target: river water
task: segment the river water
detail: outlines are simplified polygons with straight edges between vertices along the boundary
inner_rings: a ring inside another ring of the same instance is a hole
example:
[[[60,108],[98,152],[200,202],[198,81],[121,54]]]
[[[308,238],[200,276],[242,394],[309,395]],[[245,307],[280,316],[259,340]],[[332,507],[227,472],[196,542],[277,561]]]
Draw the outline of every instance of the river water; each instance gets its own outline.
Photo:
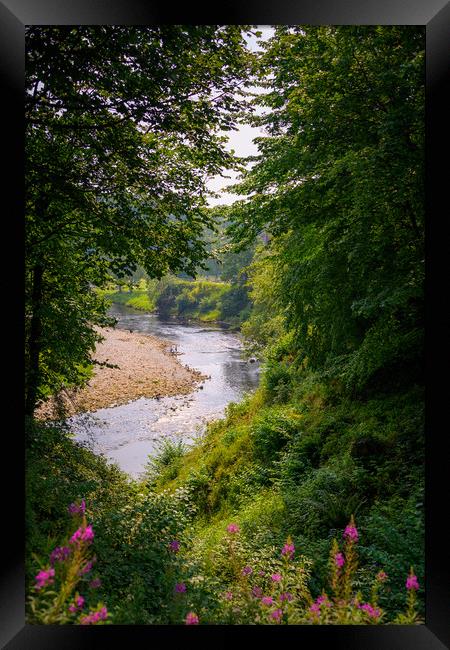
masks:
[[[158,452],[158,442],[165,438],[180,440],[189,445],[202,435],[208,421],[222,417],[228,403],[239,401],[245,393],[251,392],[257,387],[259,380],[259,368],[257,363],[251,363],[242,357],[242,344],[238,334],[213,326],[186,324],[162,320],[155,314],[138,311],[123,305],[115,304],[110,309],[110,314],[118,320],[116,328],[151,334],[172,341],[177,347],[180,362],[209,376],[192,394],[159,398],[140,398],[129,403],[74,416],[67,421],[77,441],[88,444],[94,452],[104,454],[107,459],[118,464],[121,469],[137,479],[143,472],[149,456]]]

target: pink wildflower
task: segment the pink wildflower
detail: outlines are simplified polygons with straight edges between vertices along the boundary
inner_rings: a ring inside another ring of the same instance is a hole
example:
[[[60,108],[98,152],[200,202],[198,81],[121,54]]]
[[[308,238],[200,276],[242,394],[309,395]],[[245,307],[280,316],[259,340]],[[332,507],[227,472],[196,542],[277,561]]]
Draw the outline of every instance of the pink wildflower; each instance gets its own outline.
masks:
[[[314,603],[310,606],[309,611],[314,615],[319,615],[320,611],[320,605],[316,603]]]
[[[353,542],[357,542],[358,540],[358,532],[355,526],[349,525],[345,528],[343,535],[344,538],[349,540]]]
[[[240,531],[239,525],[232,523],[227,526],[227,531],[230,533],[236,533]]]
[[[70,605],[68,609],[72,613],[74,613],[80,609],[84,606],[85,600],[82,596],[77,596],[75,599],[74,603]]]
[[[269,596],[265,596],[261,598],[261,600],[262,604],[267,605],[272,605],[273,603],[273,598]]]
[[[100,578],[96,577],[98,578],[93,579],[89,584],[89,587],[94,589],[100,587],[102,583],[101,582]]]
[[[262,596],[262,594],[263,592],[260,586],[254,586],[252,589],[252,595],[257,598],[263,597]]]
[[[377,581],[381,582],[385,582],[387,580],[388,576],[383,570],[379,572],[378,572],[376,576]]]
[[[80,542],[84,542],[88,543],[92,542],[94,536],[94,532],[91,525],[89,525],[85,528],[81,527],[74,533],[70,539],[70,544],[77,544]]]
[[[69,541],[69,543],[73,544],[77,544],[80,541],[81,537],[83,531],[82,528],[78,528],[72,536]]]
[[[52,566],[57,562],[61,562],[65,560],[70,555],[71,551],[72,550],[68,547],[57,547],[51,552],[50,557],[50,563]]]
[[[259,577],[260,576],[263,577],[265,576],[265,572],[261,570],[258,572]]]
[[[272,581],[276,582],[280,582],[282,580],[282,576],[279,574],[272,574],[271,577]]]
[[[79,505],[75,503],[70,504],[68,507],[68,511],[71,515],[84,514],[86,506],[85,505],[85,501],[83,498],[80,505]]]
[[[186,616],[185,623],[187,625],[194,625],[199,623],[199,619],[197,615],[193,612],[189,612]]]
[[[245,566],[242,570],[242,575],[246,575],[245,576],[252,574],[253,571],[251,567],[249,566]]]
[[[416,576],[414,575],[409,575],[406,581],[406,589],[411,590],[418,590],[419,588],[419,584]]]
[[[93,558],[93,559],[89,561],[79,570],[78,575],[78,576],[82,576],[85,575],[91,571],[93,566],[96,561],[96,557]]]
[[[280,596],[280,600],[281,602],[288,601],[288,602],[292,601],[293,597],[290,593],[286,592],[287,593],[282,593]]]
[[[93,525],[88,525],[84,530],[81,536],[81,540],[87,543],[91,543],[94,538],[94,532],[92,526]]]
[[[90,613],[86,616],[81,619],[80,623],[83,625],[92,624],[96,624],[100,620],[106,620],[108,615],[106,607],[102,607],[101,609]]]
[[[169,549],[174,552],[178,552],[180,548],[180,544],[177,540],[173,540],[169,545]]]
[[[273,611],[272,611],[270,615],[271,617],[272,618],[278,622],[281,620],[283,613],[282,609],[277,609]]]
[[[53,583],[54,581],[55,570],[53,568],[49,568],[47,571],[41,570],[35,577],[36,583],[36,589],[40,589],[43,587]]]
[[[287,555],[291,559],[295,551],[295,547],[294,544],[292,544],[286,543],[283,547],[282,551],[281,552],[282,555]]]
[[[334,557],[335,565],[340,568],[344,565],[345,561],[343,554],[341,552],[337,552]]]
[[[186,587],[185,583],[177,583],[175,586],[175,592],[178,593],[182,593],[186,592]]]
[[[381,613],[379,609],[375,608],[370,604],[368,603],[362,604],[364,605],[359,606],[359,608],[367,613],[371,618],[375,618],[375,619],[379,617]]]
[[[233,597],[233,596],[232,592],[228,591],[227,592],[226,591],[224,595],[226,599],[226,600],[231,601]]]

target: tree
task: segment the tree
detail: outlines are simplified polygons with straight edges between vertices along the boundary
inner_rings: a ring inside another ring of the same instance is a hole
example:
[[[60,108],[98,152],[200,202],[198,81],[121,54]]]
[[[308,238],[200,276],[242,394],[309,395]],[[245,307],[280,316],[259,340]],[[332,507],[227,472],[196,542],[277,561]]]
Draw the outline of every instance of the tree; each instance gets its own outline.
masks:
[[[260,58],[259,77],[267,92],[254,100],[266,110],[251,119],[266,128],[267,136],[258,138],[260,153],[236,190],[250,198],[236,202],[229,210],[234,238],[243,248],[263,230],[270,234],[278,278],[276,285],[288,328],[294,327],[299,354],[312,368],[334,368],[352,388],[361,388],[371,379],[387,380],[405,373],[410,378],[419,376],[422,344],[424,253],[424,30],[420,27],[388,26],[293,26],[278,26]]]
[[[141,265],[151,277],[162,277],[168,270],[192,272],[205,256],[201,234],[209,222],[205,205],[207,177],[235,164],[234,158],[223,149],[226,138],[218,132],[233,129],[243,105],[249,56],[243,37],[245,26],[134,26],[27,27],[26,40],[26,412],[32,415],[37,401],[65,386],[82,384],[99,336],[94,326],[106,324],[105,306],[92,289],[105,283],[112,273],[124,277]]]

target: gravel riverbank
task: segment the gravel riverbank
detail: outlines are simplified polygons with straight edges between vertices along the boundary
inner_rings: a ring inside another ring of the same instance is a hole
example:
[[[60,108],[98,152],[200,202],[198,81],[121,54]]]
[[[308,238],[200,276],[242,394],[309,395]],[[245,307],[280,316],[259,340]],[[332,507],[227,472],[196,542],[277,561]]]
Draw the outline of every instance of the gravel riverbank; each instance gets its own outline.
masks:
[[[103,366],[94,366],[94,375],[85,388],[61,395],[60,400],[64,405],[67,415],[72,415],[79,412],[94,411],[98,409],[125,403],[140,397],[160,397],[187,394],[193,391],[198,384],[206,377],[196,370],[183,365],[178,361],[176,353],[169,351],[175,346],[173,342],[150,335],[106,328],[99,330],[104,339],[97,347],[94,357],[97,361],[113,364],[119,368],[110,368]],[[50,400],[38,408],[36,415],[40,420],[56,417],[56,400]]]

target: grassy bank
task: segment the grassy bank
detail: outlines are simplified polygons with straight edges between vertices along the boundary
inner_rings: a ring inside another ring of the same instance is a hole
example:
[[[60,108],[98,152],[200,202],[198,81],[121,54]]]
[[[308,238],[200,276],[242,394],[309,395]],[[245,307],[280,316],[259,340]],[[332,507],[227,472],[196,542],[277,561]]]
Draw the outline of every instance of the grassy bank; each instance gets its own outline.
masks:
[[[348,401],[312,375],[291,373],[287,392],[285,375],[280,367],[273,367],[266,372],[262,386],[253,397],[229,408],[226,419],[212,424],[202,443],[188,452],[167,447],[151,479],[157,491],[191,489],[197,512],[192,554],[203,558],[212,576],[217,572],[213,551],[228,521],[236,522],[241,529],[241,542],[255,553],[270,553],[270,549],[281,546],[290,534],[297,545],[314,563],[310,587],[314,596],[319,596],[329,571],[329,546],[334,537],[341,538],[343,530],[352,515],[356,516],[360,538],[358,549],[360,564],[355,581],[365,597],[369,596],[374,572],[383,568],[389,576],[389,587],[379,601],[393,617],[404,607],[404,583],[411,564],[423,582],[423,410],[421,389],[413,388],[388,395],[374,395],[369,399]]]
[[[125,305],[143,311],[154,311],[156,306],[155,301],[148,290],[142,290],[127,291],[118,291],[104,290],[100,291],[102,296],[113,303]]]

